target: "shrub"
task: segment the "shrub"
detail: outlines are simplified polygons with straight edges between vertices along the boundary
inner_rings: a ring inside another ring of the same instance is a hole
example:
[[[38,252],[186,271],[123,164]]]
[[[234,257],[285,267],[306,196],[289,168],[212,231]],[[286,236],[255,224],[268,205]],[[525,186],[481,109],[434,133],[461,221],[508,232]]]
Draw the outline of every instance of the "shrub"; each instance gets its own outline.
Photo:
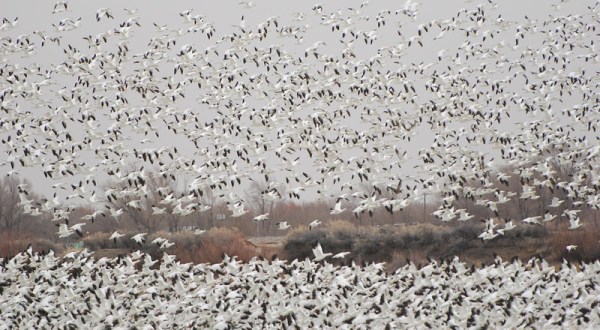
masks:
[[[435,239],[434,240],[434,235],[433,230],[429,229],[427,229],[420,233],[420,234],[417,241],[419,246],[425,246],[429,245],[433,243],[437,243]]]
[[[325,230],[313,230],[301,232],[299,231],[290,233],[286,237],[283,249],[285,259],[291,260],[296,259],[302,260],[308,257],[313,258],[312,249],[319,242],[323,248],[326,249],[330,246],[329,242],[325,240],[326,234]]]
[[[369,236],[362,239],[358,239],[355,243],[353,247],[353,251],[365,261],[370,261],[378,259],[385,256],[388,251],[382,247],[376,236]]]
[[[477,238],[480,233],[481,233],[483,229],[483,225],[474,225],[470,223],[466,224],[462,224],[458,226],[458,227],[454,229],[455,235],[455,237],[458,237],[464,240],[472,240],[473,238]]]
[[[407,233],[403,235],[403,241],[404,241],[407,248],[417,245],[418,237],[418,235],[409,233]]]
[[[393,231],[384,230],[382,229],[380,234],[380,238],[383,245],[388,249],[403,249],[407,247],[405,240],[403,235],[399,235],[397,232]]]
[[[103,249],[108,249],[114,247],[114,243],[112,240],[108,240],[111,234],[101,232],[97,232],[90,235],[85,236],[82,240],[84,243],[85,247],[92,251]],[[120,240],[122,241],[125,236]]]
[[[307,257],[313,258],[312,249],[319,241],[325,252],[337,253],[343,251],[351,252],[350,257],[358,262],[388,262],[398,266],[408,259],[414,262],[425,262],[427,257],[438,259],[444,259],[459,256],[465,257],[475,260],[482,260],[491,256],[497,250],[507,253],[516,253],[525,257],[544,252],[543,243],[539,238],[547,238],[547,231],[542,226],[519,226],[505,235],[483,243],[478,237],[485,227],[482,223],[457,223],[455,227],[430,224],[416,224],[400,226],[389,226],[375,227],[357,226],[350,222],[337,220],[329,223],[318,230],[309,231],[302,229],[297,229],[289,232],[283,245],[282,252],[289,259],[303,259]],[[590,237],[585,240],[591,243],[580,247],[580,252],[591,257],[596,254],[600,255],[600,245],[593,243],[599,240]],[[518,246],[522,244],[517,239],[521,239],[523,244],[528,247],[521,251]],[[564,249],[567,244],[561,244],[559,249]],[[390,266],[388,270],[394,270],[396,266]],[[559,256],[565,254],[560,250]],[[329,262],[337,262],[330,259]]]

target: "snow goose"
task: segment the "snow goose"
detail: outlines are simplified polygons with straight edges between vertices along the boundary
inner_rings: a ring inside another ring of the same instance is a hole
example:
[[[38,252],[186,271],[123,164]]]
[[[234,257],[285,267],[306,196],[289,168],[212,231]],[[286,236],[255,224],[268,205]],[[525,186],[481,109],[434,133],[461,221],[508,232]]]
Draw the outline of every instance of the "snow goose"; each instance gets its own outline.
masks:
[[[524,223],[531,224],[535,224],[540,225],[542,224],[538,221],[541,219],[541,216],[531,216],[533,217],[528,217],[522,220]]]
[[[317,262],[321,261],[328,257],[332,255],[332,253],[324,253],[320,243],[318,243],[316,247],[312,249],[313,253],[315,257],[313,260]]]
[[[553,197],[549,206],[549,207],[556,208],[560,206],[563,202],[563,200],[561,200],[557,197]]]
[[[111,236],[110,235],[109,240],[114,240],[112,241],[116,244],[117,239],[119,239],[125,235],[118,233],[118,231],[114,231],[116,232],[113,232]]]
[[[253,220],[257,222],[268,220],[269,220],[269,213],[264,213],[266,214],[262,214],[254,217]]]
[[[59,238],[66,238],[70,236],[75,232],[71,229],[65,224],[60,224],[59,226],[59,230],[58,232]]]
[[[507,222],[506,222],[504,227],[500,229],[497,230],[498,233],[502,235],[504,235],[506,232],[507,231],[513,230],[516,226],[513,224],[512,220]]]
[[[569,224],[570,224],[568,228],[570,230],[574,230],[579,228],[583,226],[583,224],[581,223],[579,218],[578,217],[576,218],[570,218],[569,220]]]
[[[145,235],[148,233],[140,233],[131,237],[132,240],[136,242],[139,246],[143,246],[141,245],[146,242]]]
[[[321,224],[321,220],[320,222],[318,219],[313,220],[308,226],[310,231],[311,230],[314,228],[315,228]]]
[[[333,208],[330,209],[330,214],[334,215],[343,213],[346,209],[341,207],[341,201],[338,201]]]
[[[344,258],[352,252],[343,251],[345,252],[341,252],[336,254],[331,257],[335,259],[340,259]]]

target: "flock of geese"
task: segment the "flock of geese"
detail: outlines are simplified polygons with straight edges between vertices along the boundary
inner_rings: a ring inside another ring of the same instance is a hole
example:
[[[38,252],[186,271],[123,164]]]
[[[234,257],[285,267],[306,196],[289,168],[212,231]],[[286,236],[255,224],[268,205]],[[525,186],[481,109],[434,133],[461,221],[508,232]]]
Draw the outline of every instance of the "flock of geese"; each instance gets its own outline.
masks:
[[[434,215],[441,221],[469,221],[475,217],[457,203],[467,198],[490,210],[481,239],[493,239],[520,225],[537,225],[564,217],[573,231],[587,224],[579,217],[583,208],[600,209],[598,61],[598,1],[589,1],[578,13],[558,8],[545,17],[504,17],[496,0],[469,5],[446,17],[423,22],[420,3],[408,0],[396,9],[382,9],[366,1],[350,8],[332,8],[319,3],[289,17],[260,17],[261,3],[242,2],[238,25],[223,28],[193,9],[173,13],[178,22],[170,25],[144,17],[144,9],[102,8],[79,17],[83,4],[59,1],[47,11],[54,23],[26,31],[18,17],[0,17],[0,168],[4,176],[44,176],[37,182],[18,186],[20,205],[31,216],[47,216],[57,224],[59,238],[84,235],[86,222],[68,224],[77,203],[96,208],[81,219],[94,222],[99,215],[121,218],[128,209],[151,209],[152,214],[186,215],[211,209],[203,198],[210,194],[226,202],[233,218],[247,215],[251,207],[241,196],[251,181],[264,182],[264,200],[318,198],[332,202],[331,215],[351,211],[358,216],[384,209],[394,214],[432,193],[440,193],[444,201]],[[313,248],[315,260],[293,261],[254,259],[246,264],[228,256],[219,264],[182,264],[167,254],[158,261],[139,251],[113,259],[94,259],[89,252],[71,253],[64,258],[27,251],[0,262],[0,328],[130,328],[337,328],[558,328],[583,327],[600,324],[599,262],[575,266],[565,263],[557,270],[540,260],[505,262],[499,259],[492,265],[472,269],[457,259],[418,267],[410,264],[388,275],[381,264],[333,266],[327,259],[347,256],[323,251],[320,244]],[[540,214],[505,221],[497,206],[515,199],[526,203],[540,198],[542,189],[558,192]],[[32,192],[47,183],[53,196],[34,200]],[[154,188],[162,199],[150,206],[146,197]],[[149,243],[166,249],[174,244],[159,237]],[[146,243],[146,232],[131,237],[140,246]],[[269,213],[253,216],[256,222],[269,220]],[[284,231],[291,226],[282,220],[276,225]],[[125,235],[116,232],[109,239],[116,241]],[[158,177],[164,186],[151,188]],[[315,219],[309,230],[322,224]]]
[[[409,264],[388,275],[380,264],[334,266],[326,261],[298,260],[292,261],[253,259],[246,263],[226,256],[221,264],[182,264],[167,254],[158,261],[139,251],[123,257],[95,259],[89,252],[73,253],[59,259],[52,253],[38,254],[28,250],[0,263],[0,295],[2,328],[194,328],[232,329],[271,328],[299,329],[316,328],[322,329],[467,328],[590,328],[600,324],[600,303],[599,262],[575,266],[565,262],[558,269],[536,258],[527,263],[516,260],[507,263],[498,258],[492,265],[473,268],[456,259],[417,266]]]
[[[243,2],[239,25],[219,30],[218,25],[192,9],[173,14],[179,23],[169,26],[143,16],[143,10],[101,8],[83,18],[75,15],[77,4],[60,1],[47,12],[56,21],[50,28],[25,31],[17,18],[3,18],[0,27],[0,166],[5,174],[27,176],[36,171],[53,190],[52,196],[37,201],[29,197],[35,187],[19,186],[20,204],[31,215],[47,215],[58,224],[60,238],[82,233],[82,225],[69,226],[67,219],[77,203],[88,203],[97,209],[81,219],[94,221],[99,214],[120,218],[126,210],[148,208],[149,181],[157,177],[172,183],[157,188],[162,200],[153,209],[154,214],[171,213],[183,216],[210,209],[203,199],[209,192],[227,204],[233,218],[249,214],[250,208],[242,193],[251,181],[265,182],[264,200],[315,198],[332,201],[332,215],[349,209],[358,216],[382,209],[394,213],[434,192],[440,192],[444,201],[434,214],[442,221],[466,221],[474,217],[456,203],[468,198],[490,210],[483,239],[492,239],[521,221],[524,225],[568,217],[571,230],[584,226],[577,213],[584,208],[600,209],[598,110],[598,1],[590,1],[581,12],[552,11],[547,17],[504,17],[497,2],[491,0],[466,7],[445,18],[420,21],[420,4],[409,0],[397,9],[378,9],[367,1],[351,8],[332,8],[318,4],[290,18],[275,16],[260,20],[260,4]],[[545,208],[553,212],[507,222],[499,227],[498,205],[517,198],[525,202],[537,199],[544,188],[563,193],[561,208]],[[126,200],[122,209],[106,202]],[[493,185],[501,181],[506,192]],[[253,218],[258,221],[270,218],[266,215]],[[517,189],[510,179],[517,178]]]

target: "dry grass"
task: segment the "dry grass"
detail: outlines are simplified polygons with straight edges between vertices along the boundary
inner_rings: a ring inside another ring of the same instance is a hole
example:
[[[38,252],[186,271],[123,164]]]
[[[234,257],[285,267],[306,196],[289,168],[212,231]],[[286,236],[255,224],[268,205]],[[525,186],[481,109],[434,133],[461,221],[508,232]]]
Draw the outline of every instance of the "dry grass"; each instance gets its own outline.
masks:
[[[18,253],[24,251],[31,244],[34,252],[42,252],[52,250],[59,254],[63,251],[63,247],[47,239],[33,239],[29,234],[16,233],[8,231],[0,232],[0,257],[5,258],[12,257]]]
[[[557,260],[582,261],[590,262],[600,259],[600,231],[595,228],[588,228],[590,229],[576,230],[563,230],[551,232],[549,236],[549,247],[551,255]],[[575,245],[578,247],[573,251],[568,251],[565,247],[569,245]]]
[[[348,232],[353,232],[357,230],[358,229],[356,225],[355,225],[351,222],[347,220],[331,220],[325,222],[324,227],[331,231]],[[362,228],[366,228],[368,227],[364,227]]]
[[[245,239],[241,232],[235,228],[218,227],[209,230],[201,235],[196,235],[189,232],[170,233],[162,231],[146,236],[146,243],[140,246],[130,238],[136,233],[127,233],[117,241],[109,240],[111,234],[99,232],[87,236],[82,239],[86,248],[91,251],[95,251],[98,255],[102,255],[107,251],[116,251],[108,254],[128,252],[138,250],[149,254],[154,258],[160,259],[164,252],[175,255],[181,262],[206,263],[222,262],[223,255],[236,256],[241,260],[247,261],[258,254],[256,247]],[[150,243],[158,236],[176,244],[167,249],[160,249],[158,245]],[[274,255],[275,251],[263,249],[262,255]]]
[[[181,233],[175,236],[172,241],[176,243],[169,252],[175,254],[181,262],[206,263],[217,263],[223,260],[224,255],[235,256],[240,260],[247,261],[257,255],[256,247],[245,239],[239,230],[226,228],[214,228],[199,236]]]

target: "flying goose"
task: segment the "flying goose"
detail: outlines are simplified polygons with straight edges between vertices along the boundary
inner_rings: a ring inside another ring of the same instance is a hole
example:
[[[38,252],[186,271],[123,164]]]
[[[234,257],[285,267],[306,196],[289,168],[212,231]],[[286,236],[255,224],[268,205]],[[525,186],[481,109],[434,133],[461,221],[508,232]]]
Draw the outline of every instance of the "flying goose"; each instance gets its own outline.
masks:
[[[143,246],[141,245],[147,242],[146,241],[145,237],[146,233],[140,233],[131,237],[132,240],[136,242],[139,246]]]
[[[310,231],[311,230],[314,228],[315,228],[321,224],[321,220],[320,222],[318,219],[313,220],[308,226]]]
[[[312,249],[313,253],[315,257],[313,260],[317,262],[321,261],[328,257],[332,255],[332,253],[324,253],[320,244],[319,242],[316,247]]]

